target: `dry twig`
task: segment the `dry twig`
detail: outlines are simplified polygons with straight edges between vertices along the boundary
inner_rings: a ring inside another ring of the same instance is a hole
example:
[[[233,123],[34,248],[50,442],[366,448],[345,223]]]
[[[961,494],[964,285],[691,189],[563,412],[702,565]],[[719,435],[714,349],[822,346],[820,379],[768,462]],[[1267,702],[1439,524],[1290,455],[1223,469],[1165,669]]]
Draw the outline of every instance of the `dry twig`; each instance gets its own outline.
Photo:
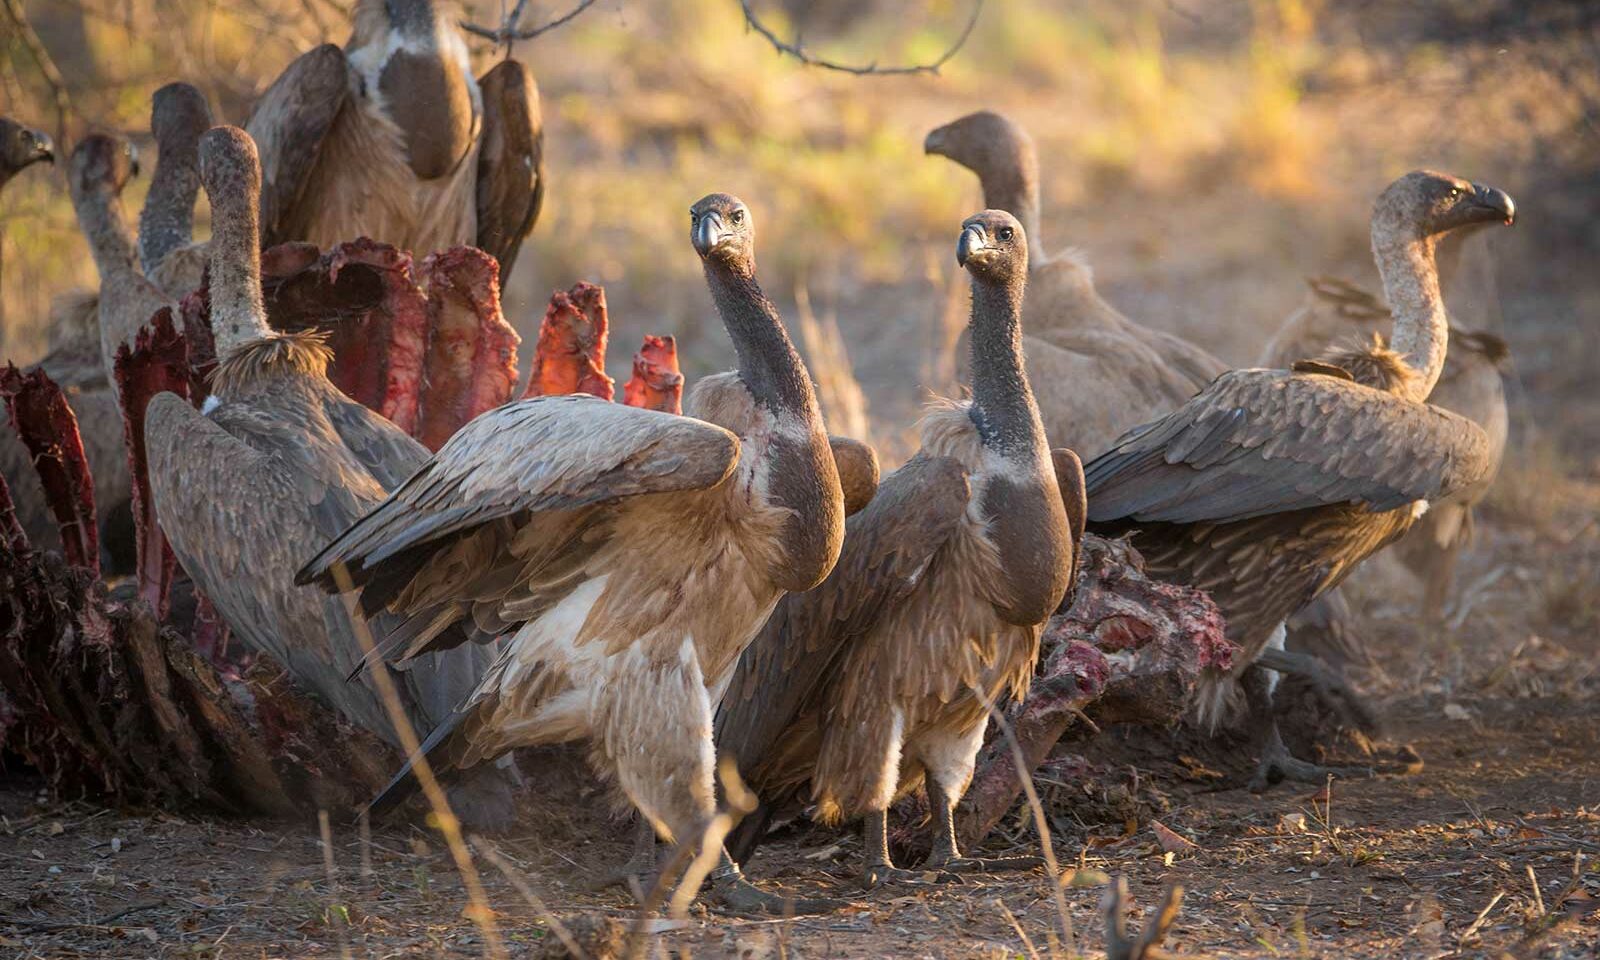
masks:
[[[756,14],[749,0],[739,0],[747,26],[762,36],[781,54],[791,56],[802,63],[824,69],[856,75],[899,75],[936,74],[967,42],[981,13],[984,0],[975,0],[969,18],[955,41],[937,58],[929,63],[881,67],[875,62],[863,66],[845,64],[810,54],[798,37],[792,42],[782,41]]]
[[[1119,876],[1112,883],[1101,901],[1105,917],[1108,960],[1159,960],[1172,956],[1161,948],[1162,941],[1177,917],[1183,894],[1182,886],[1176,884],[1168,889],[1160,907],[1136,937],[1130,937],[1127,928],[1127,915],[1130,908],[1127,878]]]
[[[567,13],[534,27],[521,29],[519,25],[529,0],[518,0],[512,11],[498,27],[492,28],[466,21],[460,21],[460,27],[469,33],[494,41],[496,46],[505,44],[508,54],[512,43],[521,40],[529,40],[562,26],[574,19],[591,6],[596,0],[581,0]]]
[[[42,77],[50,89],[57,115],[57,141],[64,149],[69,140],[67,121],[69,115],[75,113],[65,81],[51,56],[28,20],[20,0],[0,0],[19,37],[35,62]]]

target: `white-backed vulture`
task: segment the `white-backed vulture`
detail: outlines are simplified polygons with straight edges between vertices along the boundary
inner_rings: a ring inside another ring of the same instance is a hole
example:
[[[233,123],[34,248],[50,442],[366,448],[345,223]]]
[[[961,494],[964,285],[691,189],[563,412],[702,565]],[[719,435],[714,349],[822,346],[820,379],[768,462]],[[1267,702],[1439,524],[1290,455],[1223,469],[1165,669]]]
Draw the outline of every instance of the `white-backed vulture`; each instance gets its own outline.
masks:
[[[263,165],[262,242],[308,241],[323,248],[364,235],[422,256],[462,244],[476,245],[498,260],[502,282],[508,278],[521,243],[536,221],[543,196],[542,122],[536,85],[525,65],[504,59],[479,80],[472,77],[469,53],[447,0],[359,0],[354,9],[352,35],[344,48],[323,44],[296,59],[260,98],[246,127],[259,144]]]
[[[1438,619],[1448,595],[1457,558],[1471,540],[1474,508],[1487,494],[1501,465],[1508,437],[1509,420],[1502,366],[1509,354],[1504,341],[1494,334],[1464,330],[1452,323],[1450,349],[1438,381],[1427,402],[1471,419],[1484,429],[1490,441],[1491,469],[1483,481],[1434,503],[1393,550],[1424,582],[1422,609],[1427,619]],[[1262,366],[1281,368],[1303,359],[1329,358],[1357,341],[1372,341],[1391,321],[1390,311],[1372,293],[1334,277],[1312,278],[1304,304],[1285,321],[1262,354]],[[1446,285],[1450,275],[1441,270]],[[1441,242],[1441,259],[1447,255]]]
[[[1109,448],[1126,430],[1174,410],[1227,368],[1222,361],[1182,338],[1132,322],[1100,297],[1094,285],[1093,272],[1081,254],[1074,250],[1047,256],[1038,228],[1040,206],[1036,149],[1029,135],[1012,120],[989,110],[966,115],[927,134],[925,153],[945,156],[978,175],[987,207],[1009,211],[1022,222],[1034,248],[1029,274],[1024,343],[1029,375],[1050,442],[1090,456]]]
[[[988,707],[1006,694],[1021,697],[1032,678],[1041,627],[1069,589],[1073,571],[1073,535],[1054,463],[1074,471],[1065,486],[1081,491],[1081,469],[1069,451],[1053,462],[1023,366],[1021,335],[1028,257],[1025,230],[1010,213],[991,209],[964,221],[957,259],[971,275],[971,401],[935,405],[921,422],[921,450],[882,482],[879,494],[849,522],[840,566],[817,589],[786,599],[741,663],[718,720],[719,748],[736,758],[768,805],[810,782],[817,819],[828,822],[865,817],[865,884],[913,875],[893,867],[887,847],[886,820],[890,803],[926,783],[936,836],[926,869],[993,869],[1008,864],[963,858],[956,845],[952,811],[969,783],[988,719]]]
[[[1433,256],[1438,235],[1460,226],[1513,219],[1515,206],[1504,192],[1424,170],[1400,177],[1378,196],[1372,218],[1372,247],[1394,315],[1391,350],[1372,347],[1340,355],[1329,362],[1302,362],[1290,370],[1250,369],[1227,372],[1180,409],[1145,427],[1085,466],[1091,528],[1109,534],[1132,532],[1152,576],[1206,589],[1226,615],[1228,636],[1243,648],[1232,674],[1201,695],[1201,717],[1215,722],[1233,680],[1243,676],[1250,705],[1265,739],[1255,785],[1263,786],[1282,776],[1317,779],[1328,771],[1290,757],[1270,716],[1271,679],[1264,667],[1300,672],[1325,683],[1315,664],[1282,651],[1285,619],[1340,582],[1364,559],[1405,532],[1430,503],[1482,482],[1493,466],[1489,438],[1476,423],[1426,403],[1446,361],[1448,326]]]
[[[276,334],[267,325],[261,292],[256,205],[260,175],[254,145],[242,130],[220,126],[199,141],[201,176],[212,207],[213,233],[209,247],[211,318],[219,360],[204,413],[170,392],[156,395],[147,406],[145,429],[151,488],[159,520],[182,566],[244,644],[283,665],[295,682],[362,727],[394,743],[399,741],[370,676],[346,683],[363,662],[362,642],[341,601],[292,582],[299,563],[373,506],[427,460],[427,450],[378,414],[344,396],[325,376],[330,353],[318,334]],[[395,676],[409,720],[420,732],[430,730],[472,689],[494,656],[493,648],[472,646],[431,656]],[[463,817],[489,827],[507,822],[513,813],[509,773],[487,767],[454,794]],[[373,625],[381,641],[385,622]]]
[[[394,633],[380,655],[409,655],[501,633],[512,634],[501,656],[471,697],[423,745],[434,771],[468,769],[518,746],[583,740],[598,773],[613,780],[663,837],[696,846],[714,810],[711,712],[738,658],[785,591],[809,589],[825,578],[837,559],[843,532],[842,493],[811,383],[776,310],[756,282],[752,215],[736,197],[712,193],[690,208],[691,232],[715,304],[737,351],[738,371],[705,378],[690,392],[686,418],[579,395],[533,397],[508,404],[466,425],[410,480],[307,564],[300,579],[333,588],[339,567],[353,579],[365,613],[401,615],[412,629]],[[782,911],[787,903],[753,888],[726,857],[712,875],[714,895],[736,907]],[[373,805],[380,812],[405,795],[413,785],[409,764]]]

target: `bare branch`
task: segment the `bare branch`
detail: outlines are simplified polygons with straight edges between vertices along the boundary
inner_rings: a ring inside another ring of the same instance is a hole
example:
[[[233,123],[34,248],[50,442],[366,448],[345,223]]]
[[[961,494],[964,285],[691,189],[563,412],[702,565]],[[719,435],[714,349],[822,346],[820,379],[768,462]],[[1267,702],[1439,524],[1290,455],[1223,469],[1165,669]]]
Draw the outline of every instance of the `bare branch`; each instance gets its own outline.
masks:
[[[805,64],[824,69],[856,75],[897,75],[936,74],[967,42],[982,11],[984,0],[975,0],[968,20],[953,44],[931,63],[881,67],[875,62],[863,66],[843,64],[836,61],[814,56],[808,52],[798,38],[792,43],[784,41],[759,19],[752,7],[751,0],[739,0],[748,27],[764,37],[779,53],[791,56]]]
[[[65,81],[46,48],[29,22],[19,0],[0,0],[4,5],[6,12],[52,93],[53,100],[57,115],[57,141],[61,149],[66,149],[68,141],[68,116],[75,113]]]
[[[596,0],[580,0],[576,6],[565,14],[538,26],[519,30],[519,24],[529,0],[518,0],[512,12],[498,28],[490,28],[466,21],[460,21],[461,28],[469,33],[494,41],[497,46],[503,43],[508,46],[515,41],[532,39],[564,25],[578,16],[591,6]]]
[[[1183,895],[1182,887],[1175,884],[1167,890],[1162,903],[1153,917],[1148,918],[1143,930],[1136,936],[1129,937],[1127,926],[1127,917],[1130,907],[1128,885],[1125,877],[1118,876],[1111,884],[1102,898],[1102,908],[1105,916],[1107,941],[1106,953],[1108,960],[1163,960],[1172,956],[1161,948],[1164,938],[1177,918]]]

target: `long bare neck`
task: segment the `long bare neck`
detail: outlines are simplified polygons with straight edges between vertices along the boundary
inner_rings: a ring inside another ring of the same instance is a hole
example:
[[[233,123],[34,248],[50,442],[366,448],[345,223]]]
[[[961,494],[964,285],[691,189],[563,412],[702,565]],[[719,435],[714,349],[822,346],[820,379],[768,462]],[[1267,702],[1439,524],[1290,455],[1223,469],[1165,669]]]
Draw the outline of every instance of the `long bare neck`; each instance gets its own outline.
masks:
[[[1020,279],[1012,284],[976,282],[972,285],[971,352],[973,418],[985,443],[1005,456],[1034,460],[1045,450],[1044,432],[1036,403],[1025,373],[1021,329],[1023,285]]]
[[[86,190],[73,189],[72,198],[81,228],[87,240],[103,287],[127,282],[134,277],[142,278],[136,266],[133,245],[128,232],[122,201],[109,184],[101,184]]]
[[[1373,251],[1393,318],[1390,348],[1399,354],[1413,375],[1401,392],[1413,401],[1424,402],[1430,394],[1442,371],[1448,344],[1448,317],[1440,288],[1432,238],[1416,236],[1411,230],[1375,227],[1373,233]]]
[[[740,377],[755,398],[773,414],[787,413],[820,424],[820,417],[814,392],[800,356],[790,340],[774,306],[764,295],[754,276],[720,263],[707,263],[706,274],[715,305],[728,330],[736,351]]]
[[[185,143],[162,144],[156,168],[139,222],[138,253],[141,266],[147,276],[154,276],[156,267],[172,252],[192,242],[193,215],[200,184],[194,141]]]
[[[271,337],[273,333],[267,323],[262,299],[256,201],[254,193],[245,189],[241,179],[211,193],[213,232],[211,241],[210,278],[211,317],[218,357],[225,357],[250,342]]]

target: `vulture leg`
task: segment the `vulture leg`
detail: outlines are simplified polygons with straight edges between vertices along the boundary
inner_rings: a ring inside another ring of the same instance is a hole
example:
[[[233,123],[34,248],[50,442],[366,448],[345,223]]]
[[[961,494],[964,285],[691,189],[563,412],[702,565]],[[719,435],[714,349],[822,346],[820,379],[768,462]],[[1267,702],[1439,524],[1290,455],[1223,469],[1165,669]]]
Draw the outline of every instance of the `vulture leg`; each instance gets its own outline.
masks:
[[[956,743],[957,752],[970,759],[951,776],[951,772],[930,768],[925,782],[934,829],[933,846],[924,868],[954,873],[969,872],[990,872],[1031,869],[1044,865],[1040,857],[981,858],[965,857],[960,854],[957,843],[954,811],[970,781],[977,750],[967,745]],[[979,725],[977,735],[980,747],[984,725]]]
[[[848,902],[829,898],[790,898],[765,892],[751,884],[745,879],[739,867],[724,848],[717,867],[710,874],[711,896],[716,902],[729,910],[740,913],[761,913],[776,916],[829,913],[844,907]]]
[[[1309,681],[1318,697],[1347,720],[1365,733],[1374,733],[1380,725],[1373,710],[1341,674],[1315,655],[1278,649],[1268,647],[1255,662],[1266,669],[1302,677]]]
[[[1261,792],[1283,780],[1319,784],[1324,783],[1329,777],[1348,778],[1370,777],[1374,774],[1371,768],[1332,767],[1314,764],[1294,757],[1284,744],[1272,707],[1272,678],[1268,669],[1261,667],[1259,661],[1249,667],[1241,679],[1255,725],[1266,731],[1257,769],[1249,785],[1251,792]]]
[[[895,867],[891,858],[888,845],[888,813],[885,809],[870,811],[866,814],[863,827],[863,850],[865,858],[862,881],[864,887],[871,889],[886,883],[924,883],[921,872]]]
[[[634,831],[633,848],[629,858],[622,866],[604,875],[593,883],[591,889],[597,891],[617,886],[626,888],[642,899],[642,894],[652,888],[657,881],[659,870],[656,831],[648,819],[636,814],[634,818]]]

